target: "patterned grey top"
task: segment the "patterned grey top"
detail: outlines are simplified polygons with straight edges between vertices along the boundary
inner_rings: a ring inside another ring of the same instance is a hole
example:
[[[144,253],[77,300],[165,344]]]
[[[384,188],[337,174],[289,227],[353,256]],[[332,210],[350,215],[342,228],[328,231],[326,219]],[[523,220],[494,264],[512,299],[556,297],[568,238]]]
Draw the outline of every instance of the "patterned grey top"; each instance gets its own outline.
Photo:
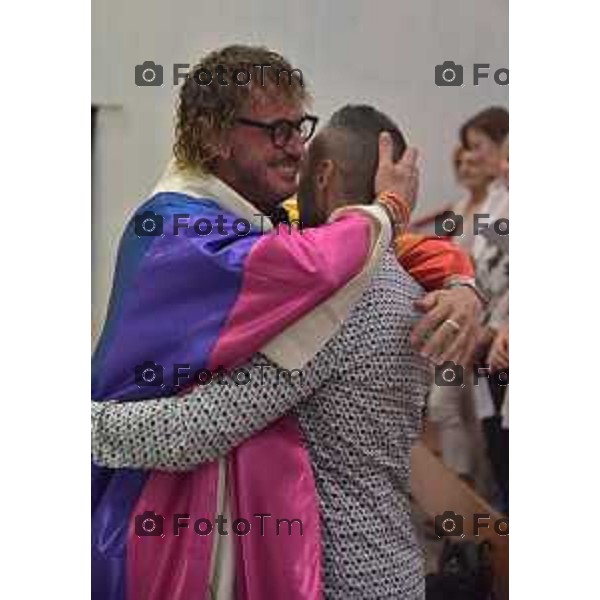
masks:
[[[309,450],[320,499],[324,540],[325,594],[327,599],[415,599],[424,597],[422,554],[412,528],[409,490],[411,446],[420,433],[425,398],[431,378],[428,365],[412,348],[408,336],[418,317],[412,302],[422,294],[421,288],[399,266],[392,252],[387,252],[369,287],[338,334],[311,360],[301,373],[283,383],[276,369],[258,366],[270,363],[260,354],[243,367],[252,373],[248,385],[208,385],[181,397],[125,403],[92,403],[92,449],[94,461],[104,466],[185,470],[222,455],[287,412],[297,416]]]

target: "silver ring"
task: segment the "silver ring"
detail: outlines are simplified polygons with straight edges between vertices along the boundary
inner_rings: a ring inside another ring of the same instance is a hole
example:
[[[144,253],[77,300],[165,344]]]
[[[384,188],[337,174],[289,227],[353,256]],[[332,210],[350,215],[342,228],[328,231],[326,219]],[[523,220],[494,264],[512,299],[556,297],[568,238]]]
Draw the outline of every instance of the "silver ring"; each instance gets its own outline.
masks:
[[[461,327],[457,322],[451,319],[446,319],[443,323],[443,324],[447,324],[457,331],[460,331]]]

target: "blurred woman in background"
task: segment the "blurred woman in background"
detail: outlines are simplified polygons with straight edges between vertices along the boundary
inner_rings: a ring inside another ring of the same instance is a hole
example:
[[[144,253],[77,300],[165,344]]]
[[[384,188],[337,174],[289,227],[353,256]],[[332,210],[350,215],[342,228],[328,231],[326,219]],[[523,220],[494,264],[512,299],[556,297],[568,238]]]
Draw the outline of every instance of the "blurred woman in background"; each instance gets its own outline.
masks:
[[[488,306],[478,342],[474,363],[485,362],[499,325],[505,319],[498,314],[508,310],[508,236],[474,235],[475,215],[481,215],[477,222],[490,226],[499,219],[508,219],[508,190],[504,177],[503,144],[508,135],[508,113],[504,108],[491,107],[472,117],[460,129],[461,144],[454,154],[454,163],[457,180],[467,191],[466,198],[444,210],[452,210],[463,217],[463,234],[452,239],[470,252],[475,265],[478,285],[490,301]],[[471,482],[485,495],[496,495],[500,487],[499,508],[507,510],[508,494],[503,485],[507,469],[497,469],[503,459],[506,439],[502,439],[501,449],[492,437],[496,437],[498,408],[484,376],[474,386],[473,363],[464,365],[464,387],[433,386],[429,400],[429,420],[435,424],[444,463],[464,479]],[[497,482],[490,486],[488,456]],[[493,420],[492,431],[489,426]]]
[[[454,152],[453,160],[455,173],[457,181],[466,191],[465,196],[449,209],[463,217],[463,234],[454,238],[455,242],[467,250],[471,251],[474,239],[474,214],[482,212],[482,207],[488,196],[488,188],[493,179],[487,174],[487,169],[477,157],[476,153],[468,150],[463,146],[458,146]]]
[[[462,142],[488,176],[494,178],[489,186],[486,200],[482,203],[480,223],[489,226],[474,236],[471,252],[475,265],[478,285],[489,300],[485,313],[474,361],[486,369],[496,372],[496,376],[480,377],[477,385],[473,387],[475,410],[484,433],[488,458],[491,466],[495,484],[494,504],[503,512],[508,513],[509,500],[508,469],[508,429],[503,426],[503,406],[508,397],[508,324],[509,302],[509,193],[508,189],[509,171],[509,153],[508,149],[509,115],[505,109],[493,107],[480,113],[468,121],[461,129],[460,136]],[[497,375],[501,372],[505,378],[502,384]]]
[[[503,239],[498,239],[501,249],[496,248],[496,257],[500,256],[506,266],[495,272],[493,286],[502,292],[493,297],[487,312],[487,321],[484,336],[491,340],[486,363],[494,376],[481,388],[483,393],[489,388],[491,399],[493,404],[491,413],[481,420],[486,442],[488,456],[498,488],[498,504],[502,511],[508,514],[509,506],[509,445],[508,412],[509,393],[508,386],[509,358],[509,299],[508,276],[508,235],[505,235],[506,244],[502,244]],[[499,180],[506,191],[506,208],[504,214],[508,219],[509,153],[508,135],[502,146],[500,173]],[[505,385],[499,384],[500,376],[505,377]],[[499,264],[497,258],[494,258],[494,264]],[[484,346],[483,351],[488,348]]]
[[[491,107],[479,113],[467,121],[460,129],[461,146],[467,150],[471,159],[477,166],[482,176],[487,178],[489,184],[487,188],[487,198],[480,204],[481,212],[490,215],[490,220],[493,221],[499,218],[508,218],[508,191],[507,186],[502,176],[503,166],[503,144],[509,133],[509,114],[506,109],[499,107]]]
[[[484,451],[484,445],[473,401],[472,378],[469,370],[465,364],[465,387],[442,387],[434,385],[431,390],[429,398],[429,420],[436,430],[444,463],[462,478],[470,483],[482,482],[484,478],[485,468],[481,463],[481,457]],[[456,148],[453,154],[453,163],[455,175],[458,183],[466,192],[463,198],[456,203],[445,208],[463,217],[463,230],[462,235],[449,238],[471,254],[475,240],[473,223],[475,214],[483,212],[482,206],[487,202],[489,186],[493,180],[489,168],[476,153],[468,150],[462,145]],[[483,492],[486,486],[481,483],[477,487]]]

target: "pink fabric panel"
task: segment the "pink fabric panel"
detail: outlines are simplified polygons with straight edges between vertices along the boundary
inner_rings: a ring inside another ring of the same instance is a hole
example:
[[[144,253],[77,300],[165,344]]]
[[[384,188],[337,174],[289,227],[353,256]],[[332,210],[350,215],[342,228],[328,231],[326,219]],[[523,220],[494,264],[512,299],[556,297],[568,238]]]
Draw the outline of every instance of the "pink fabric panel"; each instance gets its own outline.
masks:
[[[236,562],[238,591],[237,598],[248,600],[321,600],[323,596],[323,577],[320,516],[316,487],[309,457],[302,440],[296,420],[291,417],[284,417],[234,450],[230,463],[233,479],[236,483],[236,501],[233,518],[245,518],[251,523],[249,534],[236,538],[237,545]],[[271,515],[259,519],[254,514]]]
[[[209,582],[211,557],[216,532],[216,517],[218,472],[218,462],[214,461],[203,465],[191,473],[175,473],[157,472],[153,473],[146,484],[133,513],[138,516],[147,511],[152,511],[164,517],[163,537],[137,537],[134,522],[130,522],[128,536],[127,555],[128,583],[127,600],[198,600],[206,597]],[[193,528],[194,522],[200,518],[209,519],[215,527],[212,533],[206,536],[197,535]],[[173,534],[174,514],[189,513],[188,529],[181,529],[178,537]]]
[[[333,294],[361,271],[369,254],[371,229],[369,218],[359,213],[350,213],[332,224],[302,231],[281,226],[278,231],[264,236],[252,249],[246,261],[242,290],[223,331],[212,352],[210,368],[235,366],[258,350],[287,327]]]
[[[253,528],[247,536],[235,536],[238,600],[322,600],[323,582],[318,499],[309,457],[294,419],[285,417],[233,450],[228,462],[234,485],[234,509],[239,517],[249,520]],[[337,291],[362,270],[369,252],[371,231],[368,217],[352,212],[330,225],[302,231],[282,227],[256,243],[246,261],[240,296],[213,351],[208,368],[213,369],[221,365],[230,368],[244,361],[287,327]],[[206,518],[216,525],[218,462],[200,465],[193,473],[154,473],[148,481],[133,513],[137,515],[150,510],[164,517],[164,536],[137,537],[134,522],[130,523],[127,560],[128,600],[198,600],[206,597],[216,527],[210,535],[200,536],[193,531],[193,522],[199,518]],[[173,515],[190,513],[189,529],[182,529],[178,538],[173,535]],[[295,523],[290,537],[285,522],[280,525],[280,536],[275,535],[277,518],[302,520],[303,536]],[[264,519],[265,536],[260,536],[260,521],[252,515],[269,512],[273,517]]]

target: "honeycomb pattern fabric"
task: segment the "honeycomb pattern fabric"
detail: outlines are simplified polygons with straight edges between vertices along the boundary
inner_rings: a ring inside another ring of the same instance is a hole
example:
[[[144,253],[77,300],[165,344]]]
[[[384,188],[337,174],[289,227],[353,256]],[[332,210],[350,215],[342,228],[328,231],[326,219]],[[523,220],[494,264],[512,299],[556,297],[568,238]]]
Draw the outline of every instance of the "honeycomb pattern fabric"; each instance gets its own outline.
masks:
[[[418,317],[412,303],[423,291],[399,266],[392,252],[387,253],[370,286],[341,329],[301,372],[286,377],[262,355],[257,355],[243,367],[251,375],[245,385],[236,385],[231,377],[194,390],[185,396],[128,403],[92,403],[92,449],[94,461],[105,466],[178,470],[187,470],[222,455],[284,414],[293,414],[298,418],[311,459],[320,500],[324,541],[325,591],[326,599],[415,599],[424,597],[423,558],[412,527],[409,493],[411,447],[420,433],[426,393],[431,380],[429,366],[412,348],[408,336]]]

